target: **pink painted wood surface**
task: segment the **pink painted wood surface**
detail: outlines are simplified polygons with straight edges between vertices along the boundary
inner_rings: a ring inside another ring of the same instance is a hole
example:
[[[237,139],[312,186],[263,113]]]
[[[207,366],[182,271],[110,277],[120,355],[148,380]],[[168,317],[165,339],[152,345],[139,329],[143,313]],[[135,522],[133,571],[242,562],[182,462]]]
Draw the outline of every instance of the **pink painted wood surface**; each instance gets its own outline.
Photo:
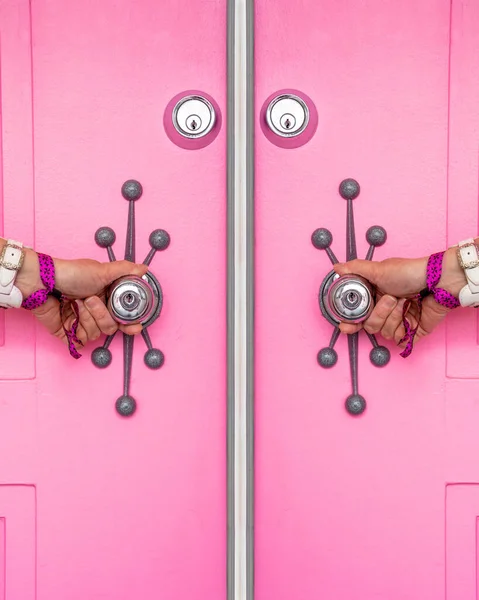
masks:
[[[477,233],[478,179],[478,4],[469,2],[437,0],[398,2],[380,0],[305,2],[299,3],[256,1],[255,51],[256,67],[256,477],[256,600],[324,599],[357,600],[475,600],[477,596],[477,493],[457,492],[454,483],[479,484],[477,312],[456,314],[405,361],[391,345],[392,363],[380,370],[369,364],[369,341],[360,338],[359,386],[369,405],[365,414],[356,420],[345,412],[344,399],[351,392],[346,339],[337,343],[339,362],[331,371],[319,368],[315,353],[328,343],[332,330],[319,313],[316,292],[330,265],[326,255],[314,249],[309,238],[316,227],[327,227],[334,235],[333,249],[342,261],[345,256],[345,203],[336,192],[341,179],[355,177],[363,190],[354,204],[359,255],[366,256],[367,246],[364,235],[370,224],[385,226],[389,242],[376,251],[376,257],[426,255]],[[299,89],[314,100],[319,116],[318,132],[308,144],[296,150],[285,150],[270,144],[261,131],[258,112],[268,95],[285,88]]]
[[[0,0],[2,143],[2,189],[3,231],[56,256],[107,259],[92,237],[99,226],[110,225],[117,233],[116,255],[123,254],[128,206],[119,191],[124,180],[136,177],[145,189],[136,209],[137,252],[139,261],[148,253],[148,234],[158,226],[169,231],[172,241],[167,251],[156,256],[151,268],[160,280],[165,295],[162,316],[149,331],[154,342],[167,356],[161,371],[149,371],[143,364],[143,341],[139,339],[135,349],[131,390],[140,407],[130,420],[120,418],[113,407],[122,390],[122,340],[112,342],[113,364],[105,371],[95,369],[88,352],[76,363],[58,343],[34,326],[29,314],[8,313],[0,352],[0,484],[29,484],[36,502],[25,507],[30,513],[13,521],[4,513],[0,486],[0,516],[6,523],[6,600],[130,600],[134,598],[172,600],[224,599],[226,591],[225,342],[225,188],[226,172],[224,127],[213,144],[199,151],[186,151],[172,144],[163,130],[163,112],[172,97],[186,89],[203,90],[214,98],[225,116],[226,72],[225,65],[226,5],[223,1],[187,3],[142,1],[64,2],[56,0]],[[12,554],[19,539],[36,541],[36,564],[24,553]]]

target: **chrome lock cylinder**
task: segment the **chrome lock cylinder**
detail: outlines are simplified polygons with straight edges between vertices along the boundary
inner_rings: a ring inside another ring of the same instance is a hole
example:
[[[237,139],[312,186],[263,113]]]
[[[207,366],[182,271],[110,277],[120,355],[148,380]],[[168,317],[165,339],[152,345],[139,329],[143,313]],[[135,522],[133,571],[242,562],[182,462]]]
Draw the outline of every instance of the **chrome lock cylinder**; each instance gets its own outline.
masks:
[[[125,276],[115,281],[110,287],[107,296],[107,306],[110,313],[116,322],[126,325],[136,324],[139,323],[144,324],[148,322],[158,306],[159,298],[154,288],[150,283],[146,274],[142,277],[132,275]]]
[[[356,275],[345,275],[335,277],[327,289],[324,290],[325,296],[323,299],[325,309],[331,318],[338,323],[345,322],[357,324],[366,320],[372,312],[374,305],[374,290],[370,283],[365,279]]]
[[[189,138],[200,138],[208,135],[216,124],[217,119],[215,110],[211,102],[204,97],[197,95],[191,95],[185,97],[178,101],[173,110],[173,124],[178,133],[183,136]]]
[[[297,136],[304,132],[309,123],[310,115],[308,107],[305,101],[301,98],[293,94],[281,94],[271,101],[266,111],[266,122],[271,131],[277,135],[283,137],[292,137]]]

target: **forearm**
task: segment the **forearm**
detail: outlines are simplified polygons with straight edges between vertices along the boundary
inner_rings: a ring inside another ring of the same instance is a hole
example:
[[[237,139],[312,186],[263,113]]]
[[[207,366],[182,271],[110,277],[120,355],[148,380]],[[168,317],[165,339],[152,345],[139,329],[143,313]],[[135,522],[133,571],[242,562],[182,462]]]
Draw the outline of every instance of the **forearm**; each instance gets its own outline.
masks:
[[[442,287],[457,297],[460,291],[466,284],[466,278],[463,269],[460,267],[457,256],[457,248],[449,248],[444,255],[442,275],[438,287]],[[44,287],[40,277],[40,273],[37,253],[30,249],[25,249],[25,255],[23,265],[18,274],[16,284],[25,299],[27,297],[35,291]],[[424,274],[424,287],[426,282],[426,271],[427,257],[423,259],[416,259],[424,263],[424,270],[420,269]],[[60,272],[63,261],[54,258],[55,268]],[[0,238],[0,253],[6,242],[5,238]],[[475,243],[479,246],[479,237],[475,239]]]
[[[20,290],[24,299],[28,297],[37,290],[46,289],[40,276],[40,267],[37,253],[33,249],[24,248],[25,254],[23,264],[18,273],[15,283],[16,287]],[[75,291],[72,291],[71,279],[77,277],[80,282],[84,279],[84,271],[78,271],[79,260],[75,261],[60,259],[52,257],[55,271],[55,287],[58,291],[71,294],[76,295]],[[0,237],[0,253],[6,243],[6,239]],[[97,266],[100,264],[95,261],[89,261],[89,268],[93,265]],[[86,293],[84,297],[94,294],[95,290],[90,294]],[[77,297],[83,297],[80,293]],[[81,266],[85,267],[84,262]]]

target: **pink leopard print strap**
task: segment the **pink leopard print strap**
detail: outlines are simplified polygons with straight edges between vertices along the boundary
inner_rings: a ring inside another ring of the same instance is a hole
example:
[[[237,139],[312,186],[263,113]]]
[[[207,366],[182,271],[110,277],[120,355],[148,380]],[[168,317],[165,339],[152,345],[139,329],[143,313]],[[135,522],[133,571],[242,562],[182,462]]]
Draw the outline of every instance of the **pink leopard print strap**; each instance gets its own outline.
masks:
[[[77,336],[77,331],[79,323],[79,311],[77,302],[74,300],[69,300],[62,294],[55,289],[55,269],[53,260],[50,256],[39,253],[38,256],[40,271],[40,277],[45,288],[36,291],[23,301],[22,307],[28,310],[33,310],[40,307],[47,302],[49,294],[56,297],[60,304],[60,316],[63,328],[67,339],[69,351],[73,358],[79,359],[81,356],[76,348],[76,345],[84,346]],[[67,330],[64,324],[64,311],[66,302],[70,302],[75,315],[75,319],[70,330]]]
[[[50,256],[38,253],[38,258],[40,270],[40,277],[46,289],[41,289],[36,291],[23,301],[22,307],[28,310],[33,310],[44,304],[48,300],[48,295],[53,292],[55,281],[55,270],[53,260]]]
[[[442,272],[442,265],[444,252],[439,252],[430,256],[428,260],[426,272],[426,288],[413,298],[406,301],[403,310],[403,323],[405,330],[405,334],[399,342],[399,345],[406,342],[406,346],[400,356],[406,358],[411,354],[413,347],[414,339],[419,326],[422,312],[422,303],[424,298],[428,295],[432,294],[437,303],[449,309],[453,309],[460,306],[459,300],[446,290],[436,287],[440,280]],[[408,311],[414,299],[417,302],[418,310],[417,326],[413,329],[406,317]]]
[[[460,303],[458,299],[444,289],[436,287],[442,275],[442,265],[444,252],[440,252],[430,256],[427,266],[427,277],[426,275],[427,288],[433,295],[436,302],[441,305],[447,308],[452,309],[459,307]]]

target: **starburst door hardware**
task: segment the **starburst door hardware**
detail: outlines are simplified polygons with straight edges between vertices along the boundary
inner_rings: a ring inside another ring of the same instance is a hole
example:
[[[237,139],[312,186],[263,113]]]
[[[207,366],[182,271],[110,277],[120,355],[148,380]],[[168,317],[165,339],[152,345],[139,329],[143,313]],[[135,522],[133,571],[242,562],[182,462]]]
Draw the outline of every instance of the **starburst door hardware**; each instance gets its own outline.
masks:
[[[325,368],[332,368],[337,362],[338,356],[334,347],[340,334],[339,325],[342,321],[356,323],[364,321],[369,315],[374,305],[374,289],[366,280],[359,276],[354,275],[338,276],[333,269],[326,275],[321,284],[318,297],[320,310],[323,316],[334,328],[329,345],[318,352],[317,358],[319,365]],[[357,254],[353,207],[353,201],[360,195],[360,186],[356,180],[348,178],[342,181],[339,187],[339,195],[347,201],[346,256],[347,262],[357,258]],[[359,394],[358,381],[358,342],[359,332],[348,335],[348,343],[352,388],[352,392],[347,398],[345,404],[347,412],[355,416],[362,414],[366,408],[366,399]],[[325,251],[333,265],[339,261],[331,249],[333,237],[329,229],[319,228],[312,233],[311,240],[315,248]],[[387,236],[385,229],[379,226],[371,226],[366,233],[366,239],[369,245],[366,260],[372,260],[375,248],[381,246],[386,242]],[[390,351],[384,346],[378,344],[375,336],[366,332],[373,346],[370,352],[370,361],[377,367],[385,366],[390,361]]]
[[[147,347],[144,359],[145,365],[151,369],[159,369],[165,362],[163,351],[153,347],[148,329],[160,315],[163,303],[163,294],[159,281],[150,271],[142,277],[132,276],[123,277],[112,284],[107,294],[107,300],[109,311],[118,322],[125,324],[139,323],[143,325],[142,336]],[[135,205],[142,195],[144,189],[137,180],[127,180],[121,188],[122,196],[129,204],[127,232],[124,259],[132,262],[136,261],[135,242]],[[118,413],[122,416],[130,416],[135,412],[137,405],[136,401],[130,394],[130,388],[134,341],[134,336],[123,333],[124,373],[123,393],[117,400],[115,406]],[[148,236],[151,249],[142,263],[149,266],[157,251],[164,251],[170,245],[170,236],[164,229],[156,229]],[[95,242],[101,247],[106,249],[110,261],[116,260],[112,246],[116,240],[116,233],[109,227],[100,227],[95,234]],[[112,360],[112,354],[109,347],[116,333],[107,337],[103,345],[94,350],[91,357],[93,364],[99,368],[107,368]]]

